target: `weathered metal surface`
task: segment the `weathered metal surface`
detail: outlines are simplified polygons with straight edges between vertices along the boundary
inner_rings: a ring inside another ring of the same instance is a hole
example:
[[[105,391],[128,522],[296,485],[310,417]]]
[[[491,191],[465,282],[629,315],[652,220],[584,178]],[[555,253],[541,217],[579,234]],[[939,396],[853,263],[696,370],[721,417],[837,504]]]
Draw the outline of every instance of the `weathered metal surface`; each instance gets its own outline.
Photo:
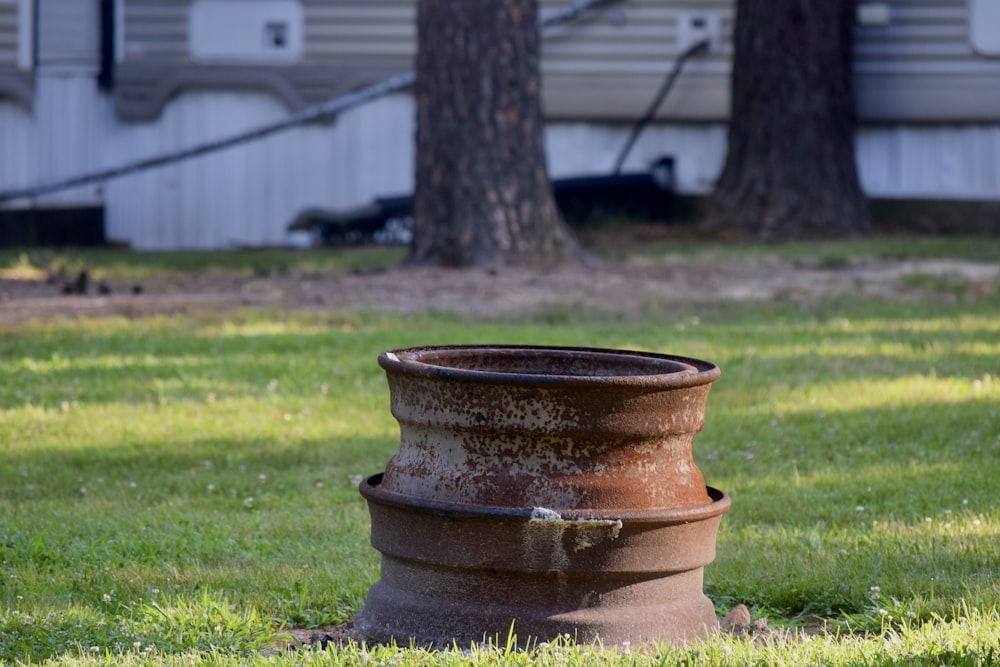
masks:
[[[384,489],[421,499],[486,506],[519,508],[541,506],[558,510],[612,509],[616,511],[697,506],[708,502],[704,478],[692,460],[691,445],[695,434],[702,429],[709,386],[721,373],[716,365],[699,360],[634,352],[572,348],[454,346],[400,350],[382,354],[378,360],[388,375],[392,413],[400,424],[400,447],[388,464],[382,484]]]
[[[691,509],[580,516],[548,510],[478,510],[441,504],[421,505],[381,489],[378,475],[361,484],[372,517],[372,543],[382,554],[381,578],[371,589],[354,626],[373,640],[441,646],[506,639],[512,623],[520,645],[568,634],[580,642],[633,643],[657,640],[678,643],[703,637],[718,627],[713,604],[703,593],[703,567],[714,560],[716,533],[723,514],[729,509],[730,499],[722,492],[710,488],[711,504]]]
[[[516,346],[448,346],[390,351],[378,358],[389,378],[392,411],[400,424],[400,446],[384,472],[361,483],[372,517],[372,544],[382,555],[382,572],[354,623],[361,632],[374,639],[437,645],[466,644],[506,636],[512,623],[521,644],[569,633],[580,641],[613,643],[659,640],[679,642],[704,636],[718,626],[712,603],[702,592],[703,567],[714,559],[716,531],[731,502],[723,492],[707,487],[691,456],[692,438],[702,427],[709,386],[720,374],[712,363],[680,357],[611,350]]]

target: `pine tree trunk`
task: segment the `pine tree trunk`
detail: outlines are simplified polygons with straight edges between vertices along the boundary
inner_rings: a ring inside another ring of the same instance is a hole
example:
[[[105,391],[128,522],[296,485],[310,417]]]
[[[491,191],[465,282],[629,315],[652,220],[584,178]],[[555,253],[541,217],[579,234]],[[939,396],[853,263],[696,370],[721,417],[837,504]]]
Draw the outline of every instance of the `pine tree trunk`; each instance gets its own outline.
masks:
[[[854,151],[855,107],[852,79],[852,30],[855,14],[855,0],[773,0],[769,2],[737,0],[732,81],[732,102],[726,163],[710,202],[706,228],[733,231],[764,239],[847,236],[871,231],[867,201],[858,181]]]
[[[545,164],[543,126],[540,102],[539,37],[537,26],[537,0],[418,0],[416,187],[414,199],[414,240],[411,263],[450,266],[489,266],[537,263],[573,257],[578,250],[555,205]]]

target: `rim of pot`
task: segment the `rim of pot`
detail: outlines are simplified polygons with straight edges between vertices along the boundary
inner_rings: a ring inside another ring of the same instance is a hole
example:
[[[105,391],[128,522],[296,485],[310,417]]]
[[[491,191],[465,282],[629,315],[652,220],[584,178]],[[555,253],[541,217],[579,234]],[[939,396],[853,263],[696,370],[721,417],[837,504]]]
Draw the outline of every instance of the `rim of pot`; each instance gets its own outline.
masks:
[[[679,388],[706,384],[718,379],[722,372],[715,363],[691,357],[621,349],[588,347],[493,344],[473,344],[469,345],[434,345],[399,348],[386,351],[379,355],[378,363],[385,370],[418,377],[441,379],[456,382],[487,382],[496,384],[581,385],[627,385],[647,387]],[[588,374],[527,372],[484,370],[444,363],[448,359],[466,359],[489,353],[507,353],[519,351],[533,357],[540,357],[544,354],[558,355],[567,360],[574,355],[584,355],[608,361],[627,358],[640,362],[631,368],[641,368],[641,362],[649,363],[649,372],[625,372],[617,374]]]
[[[384,473],[377,473],[361,481],[358,491],[366,500],[393,507],[419,511],[444,517],[513,520],[531,521],[537,508],[523,508],[487,505],[474,505],[417,498],[384,489],[380,484]],[[577,509],[555,508],[561,522],[619,520],[634,523],[644,523],[665,525],[690,523],[723,514],[731,508],[731,498],[727,493],[714,487],[705,486],[709,499],[709,503],[691,507],[639,509]]]

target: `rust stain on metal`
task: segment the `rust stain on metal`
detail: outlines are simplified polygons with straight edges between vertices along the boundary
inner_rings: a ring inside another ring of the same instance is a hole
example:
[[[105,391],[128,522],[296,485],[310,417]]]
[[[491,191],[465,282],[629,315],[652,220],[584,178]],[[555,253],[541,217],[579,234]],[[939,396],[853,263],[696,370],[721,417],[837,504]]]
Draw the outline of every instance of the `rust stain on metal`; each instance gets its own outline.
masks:
[[[679,641],[702,636],[715,628],[714,608],[701,591],[703,567],[714,559],[715,534],[730,499],[707,486],[690,453],[695,434],[702,429],[709,386],[720,374],[711,362],[667,355],[600,349],[517,346],[443,346],[389,351],[378,358],[389,379],[392,413],[400,424],[400,446],[383,472],[361,484],[372,515],[372,543],[382,554],[382,573],[357,620],[357,628],[376,639],[410,640],[435,644],[468,643],[508,632],[512,619],[520,639],[549,638],[567,631],[584,641],[598,638],[609,643],[655,639]]]
[[[708,501],[704,479],[691,457],[691,442],[702,427],[709,386],[720,374],[716,365],[698,360],[618,351],[560,348],[456,346],[402,350],[382,355],[379,361],[388,374],[393,412],[401,427],[400,447],[386,468],[383,484],[389,489],[423,498],[504,507],[546,506],[555,509],[634,509],[701,505]]]

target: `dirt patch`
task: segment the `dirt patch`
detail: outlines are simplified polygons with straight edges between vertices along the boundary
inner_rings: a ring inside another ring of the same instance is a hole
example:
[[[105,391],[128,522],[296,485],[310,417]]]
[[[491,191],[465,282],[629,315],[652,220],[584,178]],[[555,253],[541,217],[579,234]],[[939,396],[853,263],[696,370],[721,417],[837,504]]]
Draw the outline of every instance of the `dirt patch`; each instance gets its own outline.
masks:
[[[832,266],[771,258],[743,260],[665,257],[585,265],[563,265],[540,269],[395,269],[363,274],[291,274],[263,277],[208,271],[153,276],[138,283],[91,283],[84,294],[65,294],[66,284],[41,278],[0,277],[0,326],[61,317],[125,316],[130,317],[255,306],[295,309],[362,309],[399,312],[444,312],[479,317],[525,315],[555,309],[584,309],[631,317],[662,310],[672,304],[727,301],[812,301],[825,297],[844,295],[918,301],[930,297],[951,299],[992,294],[1000,283],[1000,263],[957,260],[858,260]]]

